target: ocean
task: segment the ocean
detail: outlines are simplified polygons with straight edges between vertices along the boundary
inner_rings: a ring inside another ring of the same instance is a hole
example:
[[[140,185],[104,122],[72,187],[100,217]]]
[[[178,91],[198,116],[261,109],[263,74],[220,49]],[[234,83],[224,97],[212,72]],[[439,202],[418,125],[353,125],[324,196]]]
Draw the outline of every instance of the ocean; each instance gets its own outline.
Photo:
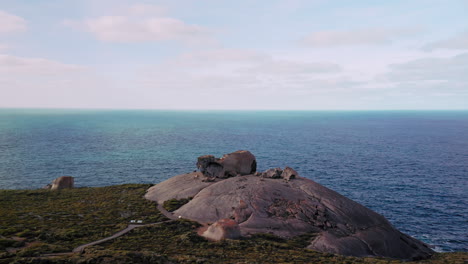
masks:
[[[259,172],[268,168],[290,166],[301,174],[358,202],[385,216],[392,224],[402,231],[432,245],[439,251],[468,251],[468,111],[160,111],[138,110],[68,110],[0,109],[0,189],[28,189],[41,188],[57,177],[65,175],[75,176],[75,186],[102,186],[129,183],[158,183],[175,175],[195,170],[196,157],[207,154],[220,155],[243,149],[251,151],[256,157]]]

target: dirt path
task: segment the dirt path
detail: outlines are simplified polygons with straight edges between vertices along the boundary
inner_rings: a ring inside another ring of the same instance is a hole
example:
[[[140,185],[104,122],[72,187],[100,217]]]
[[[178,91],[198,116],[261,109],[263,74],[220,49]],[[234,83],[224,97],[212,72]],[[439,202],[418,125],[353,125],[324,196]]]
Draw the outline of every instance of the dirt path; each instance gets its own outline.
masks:
[[[124,229],[108,237],[98,240],[85,244],[79,246],[73,249],[72,252],[68,252],[54,253],[46,254],[39,256],[42,258],[67,255],[75,253],[82,253],[86,247],[87,247],[103,243],[108,241],[119,237],[127,233],[136,228],[144,227],[149,226],[170,222],[177,220],[178,218],[171,213],[166,210],[163,206],[158,204],[157,208],[163,215],[169,219],[169,220],[154,223],[144,224],[130,224]]]
[[[131,224],[127,226],[128,227],[116,233],[111,236],[95,241],[85,244],[81,245],[77,247],[72,250],[73,253],[82,253],[86,247],[87,247],[103,243],[121,236],[136,228],[144,227],[149,226],[156,225],[168,222],[171,222],[175,220],[173,219],[169,220],[154,223],[146,224]]]
[[[118,232],[111,236],[95,241],[76,247],[72,252],[83,252],[83,251],[86,247],[96,245],[113,239],[121,236],[134,229],[135,228],[143,226],[147,226],[145,225],[128,225],[128,227]]]
[[[136,228],[148,226],[155,225],[167,222],[169,222],[179,219],[171,213],[166,210],[163,206],[158,204],[157,208],[162,214],[170,220],[147,224],[131,224],[127,226],[128,227],[116,233],[111,236],[95,241],[85,244],[79,246],[73,249],[72,253],[79,253],[83,252],[85,248],[91,246],[103,243],[121,236]]]

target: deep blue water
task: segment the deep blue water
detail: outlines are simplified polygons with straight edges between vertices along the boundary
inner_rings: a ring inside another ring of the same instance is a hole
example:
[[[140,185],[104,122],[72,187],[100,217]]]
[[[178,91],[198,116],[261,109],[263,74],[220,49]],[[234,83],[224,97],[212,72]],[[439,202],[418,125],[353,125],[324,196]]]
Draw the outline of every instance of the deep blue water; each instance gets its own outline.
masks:
[[[58,176],[73,175],[77,186],[100,186],[127,183],[157,183],[178,174],[195,170],[196,157],[206,154],[220,155],[241,149],[250,150],[257,158],[259,170],[275,167],[292,166],[303,176],[314,180],[384,215],[400,230],[433,245],[440,251],[468,251],[468,111],[431,111],[321,112],[251,112],[117,111],[66,110],[26,110],[0,109],[0,189],[23,189],[40,188]]]

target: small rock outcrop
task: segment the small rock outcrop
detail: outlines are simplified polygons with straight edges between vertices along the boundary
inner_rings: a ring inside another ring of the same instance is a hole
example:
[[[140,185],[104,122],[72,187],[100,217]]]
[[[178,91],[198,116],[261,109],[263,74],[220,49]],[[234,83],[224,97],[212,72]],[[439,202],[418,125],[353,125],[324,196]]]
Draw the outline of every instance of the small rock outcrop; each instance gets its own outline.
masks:
[[[255,172],[256,170],[257,163],[254,155],[248,151],[240,150],[232,153],[227,154],[220,158],[216,158],[212,155],[199,156],[197,163],[197,167],[206,177],[213,178],[224,178],[233,177],[239,175],[247,175]]]
[[[262,173],[260,173],[255,176],[261,176],[265,178],[279,179],[283,179],[287,181],[288,181],[297,177],[299,177],[299,174],[293,169],[289,167],[285,167],[285,169],[284,170],[280,168],[275,168],[269,169]]]
[[[258,233],[270,233],[281,237],[288,238],[308,233],[315,234],[307,248],[324,252],[356,256],[375,256],[402,259],[424,259],[432,255],[433,251],[425,244],[397,230],[381,215],[309,179],[300,176],[294,169],[287,167],[270,169],[262,173],[255,172],[256,168],[255,158],[249,151],[238,151],[224,156],[220,159],[210,156],[203,156],[198,159],[197,166],[200,171],[176,176],[154,186],[147,191],[145,198],[161,204],[168,200],[193,197],[190,201],[175,211],[176,215],[205,224],[214,222],[203,235],[214,240],[236,237],[237,227],[241,236],[247,236]]]
[[[44,188],[52,190],[67,189],[74,188],[74,177],[68,176],[61,176],[52,181],[52,183],[45,186]]]
[[[299,177],[299,174],[293,169],[289,167],[285,167],[285,168],[282,173],[281,177],[286,180],[288,181],[297,177]]]
[[[236,239],[241,237],[241,234],[239,226],[234,220],[230,219],[220,219],[214,223],[209,226],[207,230],[201,235],[206,238],[218,241],[225,239]]]

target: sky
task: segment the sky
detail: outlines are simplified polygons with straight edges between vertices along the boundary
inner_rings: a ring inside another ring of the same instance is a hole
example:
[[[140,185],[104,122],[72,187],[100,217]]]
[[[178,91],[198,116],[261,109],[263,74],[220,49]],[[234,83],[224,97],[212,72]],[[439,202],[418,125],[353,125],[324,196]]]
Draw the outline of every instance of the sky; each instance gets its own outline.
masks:
[[[225,109],[232,110],[389,110],[468,109],[468,0],[406,0],[384,1],[307,0],[231,1],[208,0],[137,1],[115,0],[0,0],[0,108],[176,109],[181,110]]]

